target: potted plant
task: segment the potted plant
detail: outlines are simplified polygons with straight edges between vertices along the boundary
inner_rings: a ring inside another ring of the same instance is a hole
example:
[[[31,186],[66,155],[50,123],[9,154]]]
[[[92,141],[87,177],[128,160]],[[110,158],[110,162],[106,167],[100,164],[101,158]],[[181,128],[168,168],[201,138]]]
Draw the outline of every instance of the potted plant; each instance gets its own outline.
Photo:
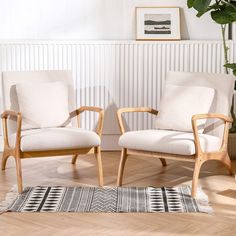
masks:
[[[189,8],[194,8],[197,12],[197,17],[200,17],[208,12],[210,14],[212,19],[220,26],[222,37],[224,52],[224,62],[225,71],[228,75],[231,69],[232,73],[236,76],[236,63],[230,63],[228,55],[229,51],[229,48],[227,44],[226,37],[226,29],[228,25],[236,21],[236,0],[187,0],[187,4]],[[229,141],[229,153],[231,157],[236,157],[236,117],[234,113],[234,99],[233,101],[231,111],[233,122],[232,126],[230,130]],[[234,88],[236,91],[236,83]]]

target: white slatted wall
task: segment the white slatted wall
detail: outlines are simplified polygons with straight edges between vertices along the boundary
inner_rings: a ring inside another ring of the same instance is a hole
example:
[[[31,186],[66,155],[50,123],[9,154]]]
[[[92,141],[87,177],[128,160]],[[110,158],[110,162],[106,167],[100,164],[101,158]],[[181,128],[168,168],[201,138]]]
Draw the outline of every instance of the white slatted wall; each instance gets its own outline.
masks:
[[[151,42],[117,41],[59,42],[54,41],[44,42],[32,41],[34,42],[8,42],[0,43],[0,71],[57,70],[72,70],[77,94],[77,106],[86,105],[92,105],[104,107],[106,110],[106,118],[104,130],[104,134],[114,135],[119,133],[115,113],[118,107],[137,106],[145,106],[158,108],[161,94],[164,83],[166,72],[170,70],[182,71],[223,73],[223,51],[221,42],[217,41],[190,41],[168,42]],[[153,127],[153,121],[151,116],[138,114],[132,115],[127,116],[127,125],[130,129],[149,128]],[[95,124],[95,116],[87,114],[82,123],[84,127],[91,129]],[[230,61],[236,61],[236,43],[233,41],[229,43],[231,50]]]

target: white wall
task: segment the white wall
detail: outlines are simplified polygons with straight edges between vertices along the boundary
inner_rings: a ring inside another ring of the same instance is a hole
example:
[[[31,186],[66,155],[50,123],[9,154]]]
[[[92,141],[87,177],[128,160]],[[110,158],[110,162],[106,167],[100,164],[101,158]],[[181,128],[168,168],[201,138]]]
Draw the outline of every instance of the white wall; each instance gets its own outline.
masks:
[[[92,39],[135,39],[135,6],[178,6],[182,8],[181,15],[182,39],[219,39],[220,35],[219,26],[213,23],[209,16],[205,16],[199,19],[195,15],[194,10],[189,10],[186,6],[186,0],[96,0],[0,0],[0,39],[79,39],[83,40]]]

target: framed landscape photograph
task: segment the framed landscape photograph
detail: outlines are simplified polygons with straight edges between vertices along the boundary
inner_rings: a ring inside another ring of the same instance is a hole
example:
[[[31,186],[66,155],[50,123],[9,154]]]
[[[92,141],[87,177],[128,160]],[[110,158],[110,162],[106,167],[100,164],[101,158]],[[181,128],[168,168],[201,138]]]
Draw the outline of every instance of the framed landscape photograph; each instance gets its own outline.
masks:
[[[180,31],[180,9],[177,7],[136,7],[136,40],[181,40]]]

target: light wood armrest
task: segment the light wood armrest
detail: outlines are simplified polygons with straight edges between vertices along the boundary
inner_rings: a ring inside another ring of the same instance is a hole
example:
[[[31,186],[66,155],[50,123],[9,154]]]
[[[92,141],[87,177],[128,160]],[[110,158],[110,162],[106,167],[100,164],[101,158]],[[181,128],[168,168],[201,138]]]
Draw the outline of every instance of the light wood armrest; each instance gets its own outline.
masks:
[[[120,129],[122,134],[126,133],[125,132],[125,130],[122,118],[122,113],[139,112],[146,112],[150,113],[154,115],[157,115],[158,113],[158,111],[154,109],[146,107],[138,107],[134,108],[122,108],[117,111],[117,116]]]
[[[226,116],[222,114],[210,113],[208,114],[197,114],[192,116],[192,125],[195,142],[196,153],[202,153],[202,151],[199,138],[197,124],[197,120],[202,119],[206,119],[213,118],[223,120],[225,124],[223,136],[222,144],[220,149],[219,152],[227,151],[228,136],[229,130],[229,123],[231,123],[233,122],[232,118]]]
[[[72,118],[76,116],[77,116],[78,126],[79,128],[80,126],[80,114],[86,111],[90,111],[99,113],[98,123],[97,125],[96,132],[100,137],[102,134],[103,125],[104,119],[104,111],[103,109],[98,107],[83,106],[79,108],[70,113],[70,117]]]
[[[7,110],[5,111],[1,114],[1,118],[4,119],[6,119],[10,116],[12,116],[17,118],[19,114],[20,116],[21,114],[21,113],[11,110]]]
[[[233,121],[233,119],[222,114],[210,113],[208,114],[197,114],[192,116],[192,120],[204,119],[213,118],[217,118],[225,121],[226,122],[232,123]]]
[[[21,113],[15,111],[9,110],[5,110],[1,115],[2,120],[3,124],[3,129],[4,141],[4,145],[9,148],[8,131],[7,119],[11,117],[17,118],[16,119],[17,124],[16,137],[16,146],[20,144],[21,133],[22,117]]]

